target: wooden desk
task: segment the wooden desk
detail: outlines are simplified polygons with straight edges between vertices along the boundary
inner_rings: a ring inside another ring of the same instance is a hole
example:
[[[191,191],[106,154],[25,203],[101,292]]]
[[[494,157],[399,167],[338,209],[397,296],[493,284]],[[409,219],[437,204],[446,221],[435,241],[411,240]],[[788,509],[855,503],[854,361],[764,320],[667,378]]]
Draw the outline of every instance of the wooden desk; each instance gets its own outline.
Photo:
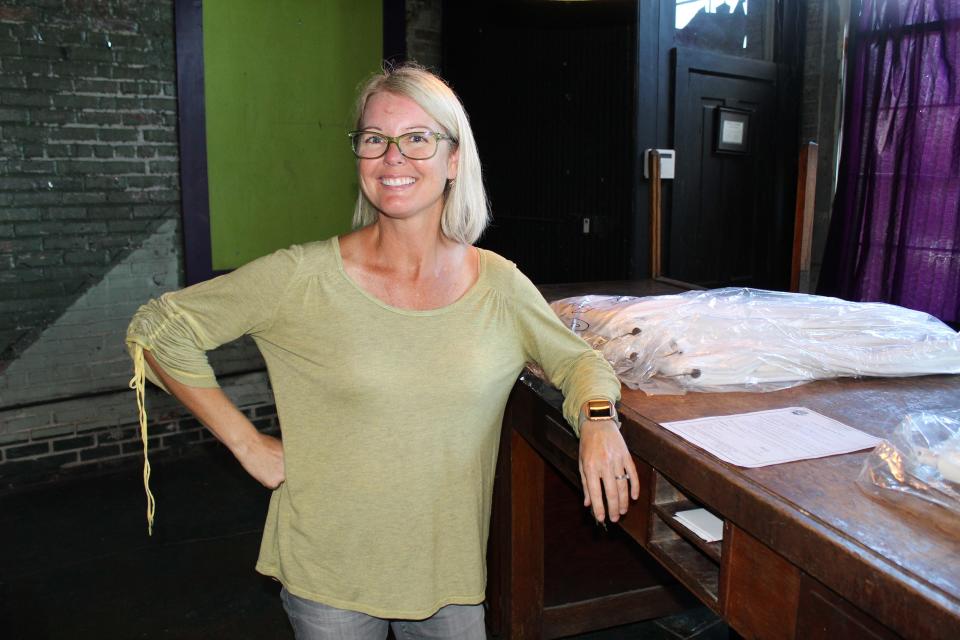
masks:
[[[918,501],[898,503],[870,498],[854,484],[867,452],[753,469],[737,468],[706,454],[659,426],[658,422],[801,405],[880,437],[890,434],[904,414],[912,411],[960,408],[960,376],[932,376],[920,378],[822,381],[774,393],[695,394],[653,397],[626,390],[620,408],[625,439],[640,468],[641,497],[624,519],[607,533],[618,545],[624,531],[645,558],[652,558],[746,638],[960,638],[960,516]],[[631,585],[632,569],[618,560],[593,563],[590,558],[603,544],[576,549],[558,560],[550,536],[558,525],[556,483],[566,484],[569,507],[562,518],[583,517],[577,467],[577,441],[561,417],[559,392],[527,372],[517,384],[507,408],[491,541],[489,598],[491,627],[506,638],[549,638],[641,619],[689,605],[682,592],[660,575],[659,584]],[[584,597],[572,592],[558,601],[549,568],[557,563],[616,573],[627,583],[621,589]],[[672,523],[672,513],[693,504],[707,507],[725,521],[723,543],[705,544]]]

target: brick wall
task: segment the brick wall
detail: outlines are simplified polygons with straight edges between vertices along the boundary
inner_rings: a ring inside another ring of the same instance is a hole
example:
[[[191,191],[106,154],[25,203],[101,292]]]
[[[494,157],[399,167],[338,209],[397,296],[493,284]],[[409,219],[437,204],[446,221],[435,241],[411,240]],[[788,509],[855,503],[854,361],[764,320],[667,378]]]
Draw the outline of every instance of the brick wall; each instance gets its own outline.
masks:
[[[43,405],[20,413],[20,422],[27,421],[36,426],[6,433],[0,446],[0,491],[58,479],[65,475],[140,464],[143,457],[143,447],[133,404],[128,392],[105,398],[81,398]],[[148,447],[151,461],[187,454],[197,445],[219,445],[212,434],[167,396],[154,392],[148,395],[149,427]],[[275,405],[264,401],[265,379],[261,373],[233,378],[224,388],[228,394],[262,432],[279,434]]]
[[[7,364],[37,339],[39,332],[159,225],[162,220],[176,218],[178,196],[177,183],[176,111],[170,3],[40,1],[7,3],[0,13],[0,133],[3,161],[0,190],[3,279],[1,283],[0,360]]]
[[[137,461],[142,454],[134,428],[137,408],[127,384],[132,372],[122,339],[129,319],[140,303],[182,285],[173,8],[171,0],[13,0],[0,4],[0,488],[50,478],[71,471]],[[275,428],[270,391],[263,373],[239,374],[263,367],[247,340],[220,349],[212,359],[228,393],[266,428]],[[147,395],[156,455],[183,452],[188,444],[211,439],[173,401],[154,388]]]

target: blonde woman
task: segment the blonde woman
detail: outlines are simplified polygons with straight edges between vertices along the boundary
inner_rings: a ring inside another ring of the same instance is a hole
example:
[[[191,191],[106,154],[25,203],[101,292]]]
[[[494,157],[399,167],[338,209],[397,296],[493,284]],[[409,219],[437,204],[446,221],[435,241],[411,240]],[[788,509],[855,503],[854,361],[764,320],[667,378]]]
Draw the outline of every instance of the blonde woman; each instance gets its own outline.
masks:
[[[179,398],[233,453],[251,475],[273,490],[257,570],[283,582],[282,599],[298,638],[384,638],[390,626],[398,638],[484,638],[485,553],[500,427],[508,394],[526,362],[535,360],[565,395],[564,416],[581,437],[581,466],[586,502],[598,520],[617,520],[637,496],[636,472],[612,410],[621,386],[607,363],[562,325],[535,288],[509,261],[473,246],[487,224],[488,211],[479,158],[466,113],[452,90],[440,78],[416,66],[402,66],[375,76],[358,97],[356,131],[350,133],[360,186],[351,234],[280,250],[219,278],[162,297],[143,306],[130,325],[128,343],[141,371]],[[245,334],[252,336],[266,360],[276,400],[283,441],[259,433],[219,389],[203,352]]]

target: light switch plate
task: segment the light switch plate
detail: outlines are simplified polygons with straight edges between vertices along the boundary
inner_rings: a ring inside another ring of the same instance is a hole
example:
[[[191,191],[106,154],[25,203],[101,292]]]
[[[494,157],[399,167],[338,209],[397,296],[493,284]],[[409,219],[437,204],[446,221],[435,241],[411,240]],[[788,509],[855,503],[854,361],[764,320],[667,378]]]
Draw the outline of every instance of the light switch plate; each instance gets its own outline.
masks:
[[[675,149],[656,149],[660,155],[660,179],[674,179],[675,175]],[[650,153],[653,149],[646,149],[644,153],[644,177],[649,179]]]

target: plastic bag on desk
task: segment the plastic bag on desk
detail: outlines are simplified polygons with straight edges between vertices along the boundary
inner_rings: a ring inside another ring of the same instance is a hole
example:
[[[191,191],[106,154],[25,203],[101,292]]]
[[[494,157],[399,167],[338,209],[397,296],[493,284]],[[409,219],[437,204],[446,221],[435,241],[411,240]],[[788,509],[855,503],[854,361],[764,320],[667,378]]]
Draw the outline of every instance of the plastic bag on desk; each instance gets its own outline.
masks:
[[[684,302],[679,296],[657,296],[645,298],[621,296],[587,295],[553,302],[551,306],[565,324],[607,359],[622,382],[632,389],[642,388],[647,394],[681,394],[686,391],[677,381],[659,375],[659,363],[679,350],[669,333],[657,329],[662,319],[671,317],[673,309]]]
[[[858,479],[860,486],[869,493],[884,498],[896,499],[906,494],[939,505],[960,514],[960,410],[943,413],[921,413],[908,415],[898,426],[893,436],[877,445],[866,461]]]
[[[930,315],[888,304],[847,302],[836,298],[750,289],[731,288],[642,298],[594,295],[563,299],[550,305],[565,323],[608,359],[624,384],[651,394],[697,391],[766,391],[786,388],[813,380],[845,376],[898,376],[937,373],[960,373],[960,335]]]

